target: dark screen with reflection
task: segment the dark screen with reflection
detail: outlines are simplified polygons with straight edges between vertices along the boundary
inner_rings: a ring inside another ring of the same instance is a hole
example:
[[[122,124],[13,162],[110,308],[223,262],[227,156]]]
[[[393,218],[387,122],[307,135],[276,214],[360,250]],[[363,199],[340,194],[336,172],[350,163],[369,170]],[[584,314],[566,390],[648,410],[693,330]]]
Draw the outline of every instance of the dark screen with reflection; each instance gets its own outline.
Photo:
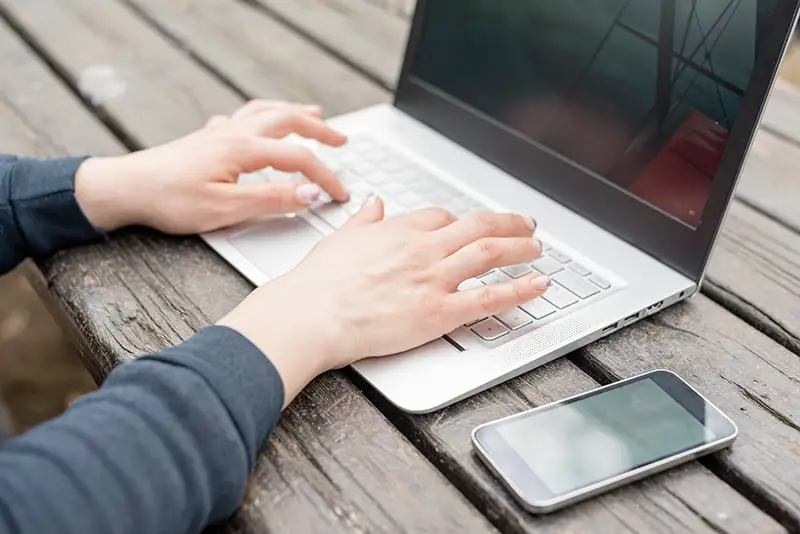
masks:
[[[486,114],[586,171],[587,179],[603,179],[695,228],[700,223],[722,155],[753,71],[756,57],[776,0],[427,0],[423,25],[411,75]]]

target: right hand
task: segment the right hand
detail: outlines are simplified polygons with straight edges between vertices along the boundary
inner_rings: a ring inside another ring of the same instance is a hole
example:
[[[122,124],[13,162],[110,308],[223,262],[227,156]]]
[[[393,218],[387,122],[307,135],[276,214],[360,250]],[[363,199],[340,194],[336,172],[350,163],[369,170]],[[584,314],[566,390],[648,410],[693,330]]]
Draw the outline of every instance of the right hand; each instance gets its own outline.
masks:
[[[532,219],[510,214],[480,213],[458,220],[451,213],[435,208],[384,220],[383,202],[373,198],[340,230],[322,240],[294,270],[262,286],[219,323],[241,332],[268,356],[283,378],[287,403],[315,376],[327,370],[342,367],[364,358],[395,354],[421,345],[454,330],[462,325],[525,303],[542,295],[550,285],[549,279],[540,275],[531,275],[506,283],[460,292],[456,289],[463,281],[496,267],[532,261],[541,256],[541,243],[533,237],[535,223]]]

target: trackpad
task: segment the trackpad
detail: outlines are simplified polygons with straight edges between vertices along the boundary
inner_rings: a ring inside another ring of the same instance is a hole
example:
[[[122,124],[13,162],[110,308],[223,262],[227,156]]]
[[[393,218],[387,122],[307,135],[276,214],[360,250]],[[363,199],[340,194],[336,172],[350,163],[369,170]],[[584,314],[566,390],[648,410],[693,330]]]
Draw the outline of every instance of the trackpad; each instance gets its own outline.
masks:
[[[302,219],[297,217],[273,219],[228,239],[231,245],[241,254],[260,269],[271,279],[278,277],[292,269],[301,261],[322,238],[323,234]]]

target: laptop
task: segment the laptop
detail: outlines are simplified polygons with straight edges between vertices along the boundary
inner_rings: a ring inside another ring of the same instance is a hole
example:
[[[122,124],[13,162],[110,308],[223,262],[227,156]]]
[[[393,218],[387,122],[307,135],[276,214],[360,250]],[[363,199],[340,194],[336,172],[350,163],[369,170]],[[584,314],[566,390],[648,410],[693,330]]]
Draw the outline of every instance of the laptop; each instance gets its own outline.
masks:
[[[769,0],[607,0],[600,2],[536,0],[420,0],[414,18],[394,104],[379,105],[334,118],[330,124],[351,137],[346,147],[335,149],[310,144],[344,182],[353,197],[348,204],[322,202],[306,212],[203,236],[210,246],[253,283],[259,285],[293,268],[320,239],[338,229],[373,191],[383,197],[389,217],[430,206],[441,206],[459,216],[482,210],[515,212],[536,217],[544,247],[542,258],[529,264],[510,265],[465,282],[465,287],[502,282],[539,271],[555,281],[543,298],[459,329],[426,345],[404,353],[357,363],[353,368],[391,403],[410,414],[432,412],[542,365],[697,293],[710,255],[790,37],[800,2]],[[241,181],[282,180],[288,176],[269,169],[241,177]]]

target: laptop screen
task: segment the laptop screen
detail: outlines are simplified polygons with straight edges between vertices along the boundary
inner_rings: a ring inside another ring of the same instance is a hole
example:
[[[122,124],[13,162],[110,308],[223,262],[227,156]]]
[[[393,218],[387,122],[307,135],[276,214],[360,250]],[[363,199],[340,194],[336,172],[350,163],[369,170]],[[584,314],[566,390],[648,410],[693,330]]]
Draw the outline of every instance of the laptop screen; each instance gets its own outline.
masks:
[[[738,119],[777,0],[445,0],[427,0],[410,75],[443,93],[566,162],[592,180],[601,180],[691,228],[699,226],[733,127]]]

